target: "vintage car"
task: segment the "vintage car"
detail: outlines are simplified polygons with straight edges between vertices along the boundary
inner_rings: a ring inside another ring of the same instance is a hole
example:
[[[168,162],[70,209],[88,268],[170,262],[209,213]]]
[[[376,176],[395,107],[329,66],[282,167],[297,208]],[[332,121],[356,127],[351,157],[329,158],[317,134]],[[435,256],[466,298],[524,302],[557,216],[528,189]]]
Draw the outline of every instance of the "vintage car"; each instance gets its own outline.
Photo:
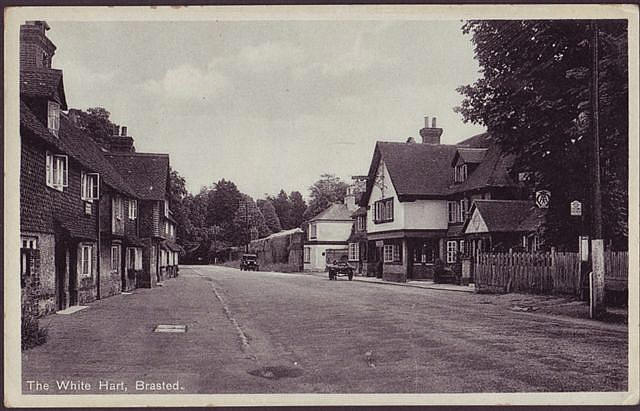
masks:
[[[240,266],[240,270],[248,271],[249,270],[257,271],[259,270],[259,266],[257,260],[257,255],[253,254],[245,254],[241,257]]]
[[[353,273],[354,269],[344,260],[339,262],[335,260],[332,264],[327,264],[326,270],[327,269],[330,280],[336,280],[338,276],[347,276],[350,281],[353,279]]]

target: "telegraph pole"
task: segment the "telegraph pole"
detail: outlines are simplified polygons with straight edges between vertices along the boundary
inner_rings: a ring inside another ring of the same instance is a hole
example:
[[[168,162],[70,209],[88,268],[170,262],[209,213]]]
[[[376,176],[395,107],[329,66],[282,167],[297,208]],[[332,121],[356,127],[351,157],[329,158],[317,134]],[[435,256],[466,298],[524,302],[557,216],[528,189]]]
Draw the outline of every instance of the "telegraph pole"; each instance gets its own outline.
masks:
[[[599,74],[598,37],[598,27],[597,20],[591,20],[591,27],[592,36],[591,43],[592,60],[591,91],[592,127],[593,134],[592,153],[592,167],[593,171],[592,192],[592,229],[591,252],[590,299],[590,317],[596,319],[601,317],[606,311],[604,303],[605,286],[604,281],[604,244],[602,230],[602,215],[600,169],[599,115],[599,83],[598,78]]]

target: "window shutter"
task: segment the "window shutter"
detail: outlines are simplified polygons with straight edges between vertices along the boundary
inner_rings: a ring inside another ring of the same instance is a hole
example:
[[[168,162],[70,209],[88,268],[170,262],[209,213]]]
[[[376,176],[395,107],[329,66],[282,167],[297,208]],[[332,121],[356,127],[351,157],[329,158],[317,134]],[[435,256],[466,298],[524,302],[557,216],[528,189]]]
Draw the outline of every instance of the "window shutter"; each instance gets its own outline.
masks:
[[[62,163],[62,186],[64,187],[68,187],[68,157],[65,155],[60,155],[60,156]]]
[[[52,172],[53,166],[52,162],[53,162],[52,154],[48,152],[46,152],[46,185],[50,186],[53,184],[52,181]]]
[[[88,194],[87,198],[94,200],[100,199],[99,198],[99,174],[97,173],[90,173],[87,175],[88,185]]]

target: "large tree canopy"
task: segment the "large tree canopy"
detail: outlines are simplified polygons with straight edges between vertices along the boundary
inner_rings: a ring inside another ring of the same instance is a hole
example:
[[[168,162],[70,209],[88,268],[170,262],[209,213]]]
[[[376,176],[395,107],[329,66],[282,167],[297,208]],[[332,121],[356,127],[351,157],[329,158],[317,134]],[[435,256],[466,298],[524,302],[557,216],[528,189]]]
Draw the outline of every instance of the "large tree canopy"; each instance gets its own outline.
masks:
[[[348,185],[338,177],[332,174],[322,174],[319,180],[314,183],[310,188],[310,195],[311,199],[307,209],[304,214],[304,219],[310,219],[317,215],[333,203],[339,202],[343,202],[345,197]]]
[[[507,152],[515,155],[514,172],[531,171],[535,178],[534,187],[550,189],[552,197],[546,232],[547,239],[556,244],[575,244],[580,225],[569,216],[569,201],[577,199],[589,206],[590,145],[592,141],[590,92],[591,66],[590,40],[592,31],[588,20],[543,21],[525,20],[521,21],[469,21],[463,27],[464,33],[471,33],[482,77],[473,84],[457,89],[465,98],[457,110],[466,121],[485,125],[491,135]],[[603,211],[605,223],[605,237],[623,243],[627,234],[628,122],[627,26],[625,21],[601,20],[599,24],[599,71],[601,156],[602,162]]]
[[[281,231],[282,227],[278,216],[275,208],[271,200],[267,199],[266,200],[261,199],[257,200],[257,205],[263,215],[266,224],[273,233]]]

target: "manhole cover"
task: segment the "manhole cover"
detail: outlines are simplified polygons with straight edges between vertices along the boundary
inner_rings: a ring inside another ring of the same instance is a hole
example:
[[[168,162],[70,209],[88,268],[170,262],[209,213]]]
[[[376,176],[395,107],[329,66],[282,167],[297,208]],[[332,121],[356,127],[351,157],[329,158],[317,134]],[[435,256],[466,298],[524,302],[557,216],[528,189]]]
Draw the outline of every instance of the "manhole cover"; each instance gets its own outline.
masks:
[[[157,325],[154,329],[154,332],[165,333],[185,333],[186,331],[186,325],[173,325],[159,324],[161,325]]]
[[[269,379],[292,378],[298,377],[303,374],[303,370],[299,368],[290,367],[282,366],[268,366],[253,370],[247,372],[252,375]]]

